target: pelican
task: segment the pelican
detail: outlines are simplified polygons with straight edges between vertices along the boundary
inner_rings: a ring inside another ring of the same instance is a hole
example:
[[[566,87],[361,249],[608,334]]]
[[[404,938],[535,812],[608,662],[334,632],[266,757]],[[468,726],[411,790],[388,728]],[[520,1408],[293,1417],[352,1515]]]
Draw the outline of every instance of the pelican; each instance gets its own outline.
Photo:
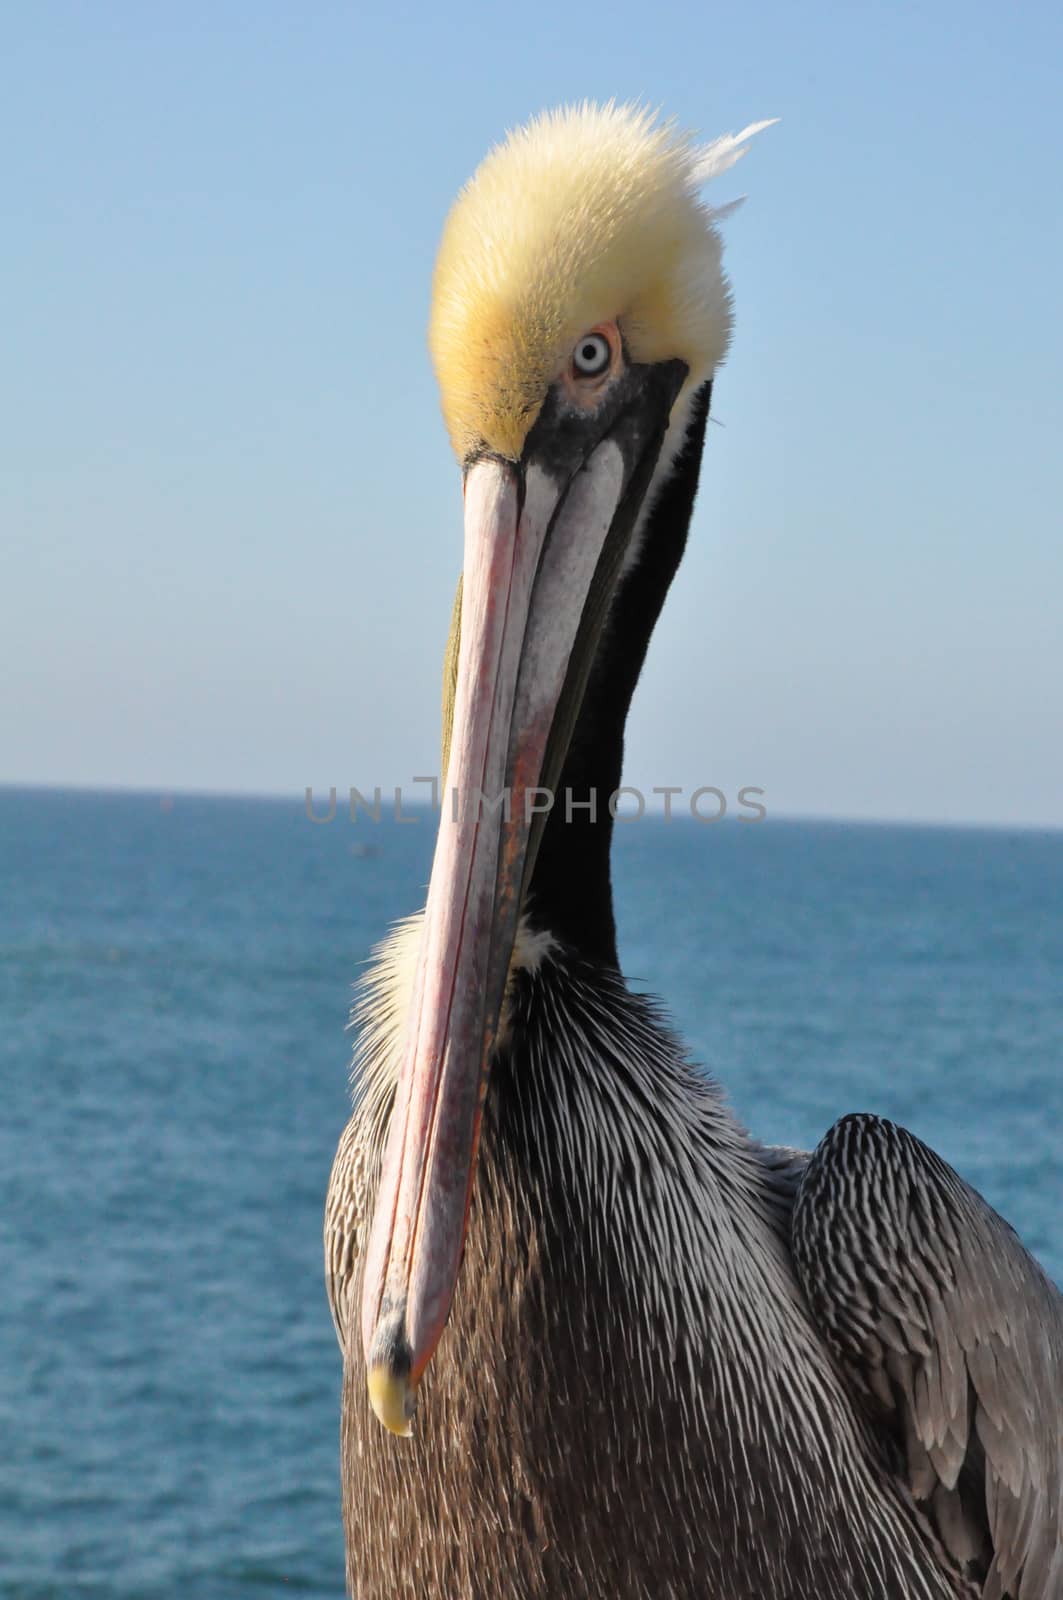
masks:
[[[359,1600],[695,1600],[1057,1600],[1063,1593],[1061,1434],[1063,1403],[1063,1300],[1008,1225],[946,1164],[909,1132],[874,1115],[846,1115],[810,1155],[761,1145],[737,1122],[713,1080],[691,1062],[653,1002],[629,990],[619,969],[611,895],[609,798],[620,784],[624,722],[653,628],[684,549],[701,463],[712,385],[731,338],[731,300],[705,184],[740,157],[757,126],[702,146],[642,110],[607,105],[546,114],[493,149],[459,197],[446,224],[434,276],[429,343],[464,490],[464,569],[444,671],[444,796],[426,906],[382,945],[360,996],[355,1112],[338,1145],[325,1212],[326,1281],[344,1364],[341,1440],[348,1587]]]

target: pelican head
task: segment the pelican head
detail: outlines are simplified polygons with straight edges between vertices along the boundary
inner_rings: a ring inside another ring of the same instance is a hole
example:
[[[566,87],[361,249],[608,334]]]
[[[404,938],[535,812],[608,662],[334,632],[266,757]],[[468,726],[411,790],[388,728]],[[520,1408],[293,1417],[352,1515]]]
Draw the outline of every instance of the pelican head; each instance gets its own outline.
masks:
[[[371,1400],[381,1420],[396,1433],[409,1433],[415,1391],[443,1331],[457,1280],[475,1169],[480,1122],[520,920],[543,827],[542,795],[558,781],[618,580],[638,582],[636,543],[644,516],[683,441],[694,395],[711,379],[728,346],[732,315],[714,214],[699,197],[706,181],[735,162],[760,124],[702,147],[637,108],[585,106],[539,118],[495,148],[460,195],[446,224],[435,272],[430,339],[447,428],[463,472],[465,529],[463,583],[442,812],[411,1009],[364,1272],[361,1324]]]

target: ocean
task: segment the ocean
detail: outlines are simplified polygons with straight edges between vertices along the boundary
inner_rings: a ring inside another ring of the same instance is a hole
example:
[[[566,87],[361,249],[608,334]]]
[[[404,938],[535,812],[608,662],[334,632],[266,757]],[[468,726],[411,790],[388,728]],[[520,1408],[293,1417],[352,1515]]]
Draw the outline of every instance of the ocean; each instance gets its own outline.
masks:
[[[298,1595],[341,1600],[344,1574],[338,1476],[339,1356],[322,1285],[321,1212],[332,1156],[348,1110],[346,1021],[353,979],[391,920],[421,904],[432,851],[432,820],[370,822],[310,824],[303,802],[9,789],[0,795],[0,1591],[23,1600],[201,1600]],[[763,1139],[809,1146],[845,1111],[870,1109],[901,1121],[955,1165],[1010,1221],[1056,1279],[1063,1271],[1063,834],[783,822],[641,821],[618,827],[615,870],[623,966],[633,982],[662,996],[695,1055],[723,1082],[739,1114]]]

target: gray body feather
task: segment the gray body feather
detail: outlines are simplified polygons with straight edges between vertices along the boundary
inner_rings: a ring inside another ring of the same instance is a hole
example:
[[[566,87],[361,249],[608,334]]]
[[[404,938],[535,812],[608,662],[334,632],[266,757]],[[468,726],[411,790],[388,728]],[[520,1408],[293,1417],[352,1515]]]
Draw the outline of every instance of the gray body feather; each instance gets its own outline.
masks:
[[[984,1600],[1053,1600],[1063,1592],[1063,1301],[1007,1223],[938,1156],[905,1130],[877,1117],[851,1115],[836,1125],[813,1154],[798,1193],[793,1226],[793,1257],[813,1315],[867,1410],[897,1436],[909,1488],[959,1563],[981,1581]]]
[[[546,1600],[939,1600],[956,1596],[1051,1600],[1058,1590],[1061,1301],[1002,1221],[918,1142],[876,1119],[846,1118],[811,1158],[757,1146],[731,1116],[715,1086],[692,1067],[648,1003],[628,993],[618,975],[548,959],[516,979],[488,1101],[464,1262],[449,1326],[424,1383],[411,1441],[395,1441],[380,1428],[367,1403],[358,1322],[360,1247],[372,1208],[393,1080],[412,927],[392,945],[367,995],[361,1099],[336,1155],[326,1217],[326,1274],[344,1360],[343,1475],[349,1587],[358,1600]],[[924,1209],[908,1204],[904,1182],[918,1184]]]

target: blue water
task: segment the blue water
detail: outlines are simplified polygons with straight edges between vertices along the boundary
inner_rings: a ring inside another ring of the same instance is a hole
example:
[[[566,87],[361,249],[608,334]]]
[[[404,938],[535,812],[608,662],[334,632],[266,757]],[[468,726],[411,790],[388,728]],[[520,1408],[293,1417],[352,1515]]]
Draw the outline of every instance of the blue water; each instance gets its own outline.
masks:
[[[346,1008],[357,967],[390,919],[418,905],[431,856],[431,825],[309,824],[302,803],[6,791],[0,791],[0,1586],[3,1596],[179,1600],[299,1594],[338,1600],[344,1590],[337,1462],[339,1360],[321,1282],[320,1216],[331,1158],[346,1112]],[[1063,835],[789,824],[772,819],[758,825],[631,822],[617,831],[617,872],[622,951],[628,973],[664,996],[695,1051],[724,1081],[738,1110],[763,1138],[809,1145],[845,1110],[873,1109],[903,1121],[963,1171],[1007,1215],[1057,1278],[1063,1275]]]

